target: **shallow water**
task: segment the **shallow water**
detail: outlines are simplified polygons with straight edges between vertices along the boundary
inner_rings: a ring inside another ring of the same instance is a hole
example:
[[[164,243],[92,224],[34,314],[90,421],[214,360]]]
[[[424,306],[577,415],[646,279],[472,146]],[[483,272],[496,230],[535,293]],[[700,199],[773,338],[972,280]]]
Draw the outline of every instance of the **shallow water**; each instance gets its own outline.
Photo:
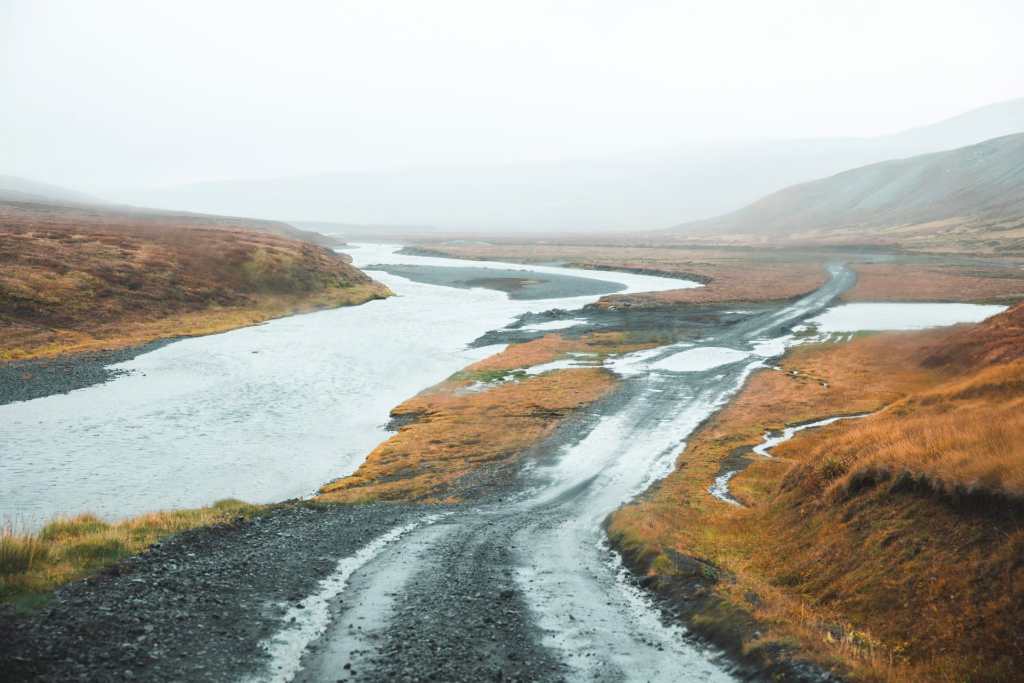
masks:
[[[28,529],[55,515],[88,511],[113,518],[164,508],[200,506],[228,496],[262,503],[309,494],[326,481],[352,473],[371,450],[388,435],[384,428],[392,407],[472,362],[495,352],[495,348],[467,349],[467,344],[486,331],[507,325],[523,312],[577,307],[593,300],[593,296],[516,302],[500,292],[483,289],[462,289],[419,283],[374,271],[398,296],[361,305],[280,319],[218,335],[182,340],[117,366],[134,372],[109,382],[60,395],[0,406],[0,517]],[[465,263],[448,259],[394,254],[398,246],[366,245],[351,251],[356,264],[379,263],[455,266]],[[694,286],[678,280],[601,271],[600,280],[619,282],[627,292]],[[533,270],[586,278],[591,273],[568,268],[538,267]],[[508,264],[493,264],[497,268],[522,268]],[[473,263],[477,269],[492,265]]]
[[[808,321],[808,325],[816,325],[821,333],[893,330],[911,330],[965,323],[978,322],[1005,310],[1006,306],[954,303],[857,303],[836,306]]]

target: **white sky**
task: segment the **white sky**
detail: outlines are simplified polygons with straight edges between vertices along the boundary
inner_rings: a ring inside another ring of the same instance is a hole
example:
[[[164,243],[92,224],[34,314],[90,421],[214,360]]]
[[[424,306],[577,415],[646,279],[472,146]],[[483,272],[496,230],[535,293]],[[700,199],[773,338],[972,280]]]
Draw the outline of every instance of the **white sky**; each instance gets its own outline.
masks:
[[[984,104],[1024,95],[1024,4],[1021,0],[755,1],[662,2],[658,1],[356,1],[0,0],[0,172],[87,189],[425,165],[453,165],[581,157],[723,139],[874,135],[938,120]]]

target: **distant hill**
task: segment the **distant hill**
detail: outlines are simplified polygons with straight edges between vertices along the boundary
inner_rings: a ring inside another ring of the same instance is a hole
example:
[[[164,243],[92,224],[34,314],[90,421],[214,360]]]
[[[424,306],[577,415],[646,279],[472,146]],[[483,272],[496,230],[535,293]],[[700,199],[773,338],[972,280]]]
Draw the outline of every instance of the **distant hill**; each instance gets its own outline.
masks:
[[[998,247],[1024,251],[1024,133],[997,138],[958,149],[873,164],[781,190],[738,210],[716,218],[684,224],[675,229],[685,237],[720,241],[765,240],[793,240],[819,242],[884,243],[975,251]]]
[[[0,201],[10,201],[55,203],[103,203],[99,199],[66,188],[8,175],[0,175]]]
[[[281,221],[215,215],[110,204],[100,199],[68,189],[11,176],[0,176],[0,209],[9,217],[16,214],[31,222],[42,217],[62,215],[97,225],[146,223],[153,225],[168,224],[215,228],[242,229],[277,235],[330,247],[342,246],[344,242],[340,239],[297,227]]]
[[[730,211],[786,186],[887,159],[951,149],[1024,130],[1024,102],[1022,98],[977,109],[945,121],[882,137],[714,143],[589,159],[458,168],[442,167],[199,183],[168,188],[140,189],[120,194],[119,201],[174,209],[266,217],[300,216],[307,220],[365,225],[431,225],[446,231],[508,231],[529,232],[657,229]]]

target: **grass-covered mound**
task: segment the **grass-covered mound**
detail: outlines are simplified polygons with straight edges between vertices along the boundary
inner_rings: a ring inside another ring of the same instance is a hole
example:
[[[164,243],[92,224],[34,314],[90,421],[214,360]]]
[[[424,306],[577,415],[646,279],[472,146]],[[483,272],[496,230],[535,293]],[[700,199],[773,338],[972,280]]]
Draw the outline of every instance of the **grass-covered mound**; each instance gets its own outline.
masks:
[[[37,205],[0,204],[0,360],[52,355],[73,351],[124,347],[165,337],[217,332],[292,313],[367,301],[388,295],[388,290],[351,265],[346,257],[321,246],[265,232],[262,222],[237,219],[157,217],[61,207],[46,212]]]

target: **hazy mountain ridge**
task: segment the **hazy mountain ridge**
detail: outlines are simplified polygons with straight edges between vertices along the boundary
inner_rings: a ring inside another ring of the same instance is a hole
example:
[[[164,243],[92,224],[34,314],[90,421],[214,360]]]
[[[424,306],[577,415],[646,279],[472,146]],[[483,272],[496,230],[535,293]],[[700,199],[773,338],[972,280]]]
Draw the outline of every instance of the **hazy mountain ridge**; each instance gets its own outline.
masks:
[[[1021,240],[1024,215],[1024,133],[997,138],[959,149],[876,163],[781,190],[739,210],[714,219],[684,224],[675,229],[699,239],[736,239],[744,235],[762,238],[869,240],[878,239],[899,241],[922,238],[930,231],[936,239],[954,229],[960,238],[974,232],[973,239],[982,239],[986,230],[994,240]]]
[[[525,231],[660,228],[729,211],[789,185],[887,159],[949,149],[1024,130],[1024,102],[1023,98],[979,108],[948,120],[895,134],[870,139],[844,138],[717,144],[615,156],[602,159],[527,163],[488,167],[407,169],[389,172],[328,174],[271,179],[212,182],[123,192],[117,199],[133,203],[198,211],[369,225],[433,225],[443,229],[521,230]]]
[[[797,185],[777,192],[733,213],[714,219],[686,224],[680,228],[718,232],[754,232],[824,230],[856,225],[875,226],[916,223],[962,216],[1004,216],[1024,212],[1024,134],[1017,134],[954,150],[882,162],[846,171],[826,178]]]
[[[87,204],[101,203],[101,200],[86,194],[58,186],[14,176],[8,175],[0,175],[0,201],[26,202],[83,203]]]

